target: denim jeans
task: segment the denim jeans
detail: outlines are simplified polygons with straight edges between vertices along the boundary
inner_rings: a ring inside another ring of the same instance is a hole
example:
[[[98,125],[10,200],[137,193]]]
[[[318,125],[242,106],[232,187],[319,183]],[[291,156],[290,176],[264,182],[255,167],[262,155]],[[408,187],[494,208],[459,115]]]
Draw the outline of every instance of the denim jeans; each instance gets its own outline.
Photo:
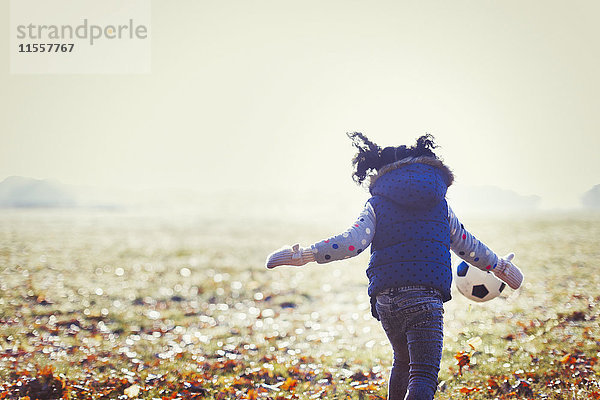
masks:
[[[392,346],[394,357],[392,370],[389,382],[388,395],[388,400],[398,400],[433,399],[437,387],[438,375],[442,353],[443,339],[443,303],[440,293],[435,289],[417,286],[410,286],[385,290],[377,295],[376,309],[383,327]]]

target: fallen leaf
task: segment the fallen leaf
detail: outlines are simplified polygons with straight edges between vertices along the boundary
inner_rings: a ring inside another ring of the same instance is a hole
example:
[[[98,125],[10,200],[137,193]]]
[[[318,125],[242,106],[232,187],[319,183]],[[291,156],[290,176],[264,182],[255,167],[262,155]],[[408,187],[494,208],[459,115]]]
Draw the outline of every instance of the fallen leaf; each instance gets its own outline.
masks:
[[[462,375],[462,368],[470,365],[471,354],[463,351],[459,351],[454,357],[457,361],[457,365],[459,366],[459,375]]]
[[[466,342],[474,351],[483,343],[482,339],[478,336],[470,339]]]
[[[258,397],[258,393],[257,391],[253,389],[249,389],[245,397],[243,397],[243,399],[252,400],[256,400]]]
[[[123,393],[130,398],[133,398],[138,396],[140,392],[140,386],[136,384],[134,384],[125,389]]]
[[[480,389],[476,387],[469,388],[467,387],[462,387],[459,391],[464,394],[469,394],[471,393],[480,391]]]
[[[297,380],[291,378],[287,378],[286,381],[279,387],[283,390],[289,390],[294,388],[297,384]]]

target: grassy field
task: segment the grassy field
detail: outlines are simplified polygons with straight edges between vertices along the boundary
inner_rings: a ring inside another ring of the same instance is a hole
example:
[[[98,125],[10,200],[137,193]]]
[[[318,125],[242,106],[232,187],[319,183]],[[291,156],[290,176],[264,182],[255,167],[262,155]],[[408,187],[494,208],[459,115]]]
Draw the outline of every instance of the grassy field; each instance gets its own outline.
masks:
[[[219,219],[204,217],[172,218],[110,213],[3,211],[0,215],[0,399],[102,398],[189,399],[384,399],[391,360],[391,350],[379,323],[370,316],[364,270],[369,255],[337,263],[266,271],[263,265],[266,254],[282,245],[298,241],[307,244],[346,228],[333,224],[285,223],[274,221]],[[446,304],[444,354],[436,399],[575,399],[600,398],[600,307],[600,242],[600,215],[571,215],[464,220],[466,227],[499,253],[516,252],[515,261],[527,275],[522,289],[481,305],[469,302],[458,293]]]

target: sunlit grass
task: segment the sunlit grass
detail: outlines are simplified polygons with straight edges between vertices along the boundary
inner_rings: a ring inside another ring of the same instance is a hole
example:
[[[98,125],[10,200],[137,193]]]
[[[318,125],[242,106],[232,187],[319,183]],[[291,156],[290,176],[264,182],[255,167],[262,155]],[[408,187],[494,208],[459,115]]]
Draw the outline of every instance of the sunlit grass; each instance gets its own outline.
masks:
[[[337,263],[266,271],[263,266],[265,256],[275,248],[298,241],[307,244],[335,231],[308,223],[264,224],[258,220],[236,220],[145,218],[116,214],[3,213],[0,217],[0,378],[9,399],[29,394],[16,389],[17,381],[34,391],[33,379],[62,379],[67,398],[117,398],[135,384],[142,398],[301,398],[367,398],[385,395],[385,382],[391,363],[391,351],[380,325],[370,315],[364,270],[368,255]],[[470,303],[455,292],[453,301],[446,303],[444,355],[437,398],[585,398],[600,393],[598,385],[600,275],[595,272],[600,260],[600,218],[595,214],[465,221],[467,228],[501,254],[514,250],[516,262],[527,274],[524,288],[482,305]],[[463,350],[472,356],[460,375],[454,356]],[[474,349],[466,342],[481,337]],[[47,364],[55,369],[51,372],[41,370]]]

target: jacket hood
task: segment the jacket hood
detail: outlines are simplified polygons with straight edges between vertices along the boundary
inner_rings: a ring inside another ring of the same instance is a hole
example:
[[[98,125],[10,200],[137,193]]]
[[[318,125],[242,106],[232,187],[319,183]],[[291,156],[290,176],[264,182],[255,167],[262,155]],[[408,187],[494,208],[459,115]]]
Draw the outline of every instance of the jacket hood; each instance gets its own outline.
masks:
[[[369,191],[373,187],[378,178],[387,173],[406,165],[418,163],[430,165],[439,168],[447,183],[447,187],[451,186],[454,180],[453,172],[440,160],[432,157],[422,156],[417,157],[408,157],[389,164],[387,164],[380,168],[377,173],[370,178],[369,185]]]
[[[372,195],[378,195],[386,197],[400,205],[418,209],[428,209],[436,205],[445,198],[448,187],[452,184],[454,177],[450,169],[439,160],[431,157],[409,157],[382,167],[370,180],[369,189]]]

